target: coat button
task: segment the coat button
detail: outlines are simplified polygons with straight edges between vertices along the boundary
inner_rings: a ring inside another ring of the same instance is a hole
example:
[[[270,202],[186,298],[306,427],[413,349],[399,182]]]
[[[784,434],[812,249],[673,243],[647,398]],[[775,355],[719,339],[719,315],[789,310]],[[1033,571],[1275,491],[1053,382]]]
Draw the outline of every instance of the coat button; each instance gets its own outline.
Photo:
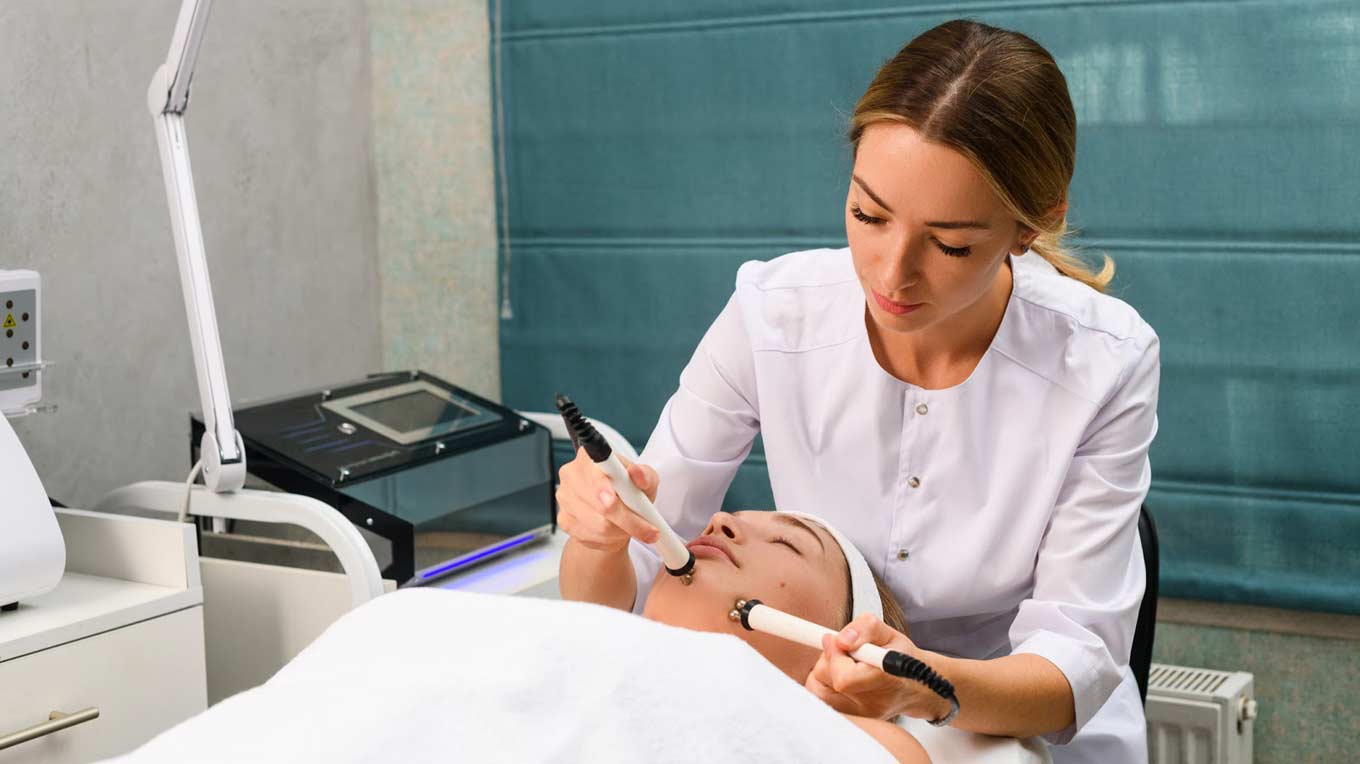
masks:
[[[916,406],[916,412],[920,415],[924,415],[928,413],[928,407],[926,403],[921,403]]]
[[[917,477],[914,476],[909,479],[908,483],[910,487],[915,488],[919,487],[921,480]]]
[[[900,561],[906,561],[909,557],[909,550],[902,548],[897,553],[897,559]]]

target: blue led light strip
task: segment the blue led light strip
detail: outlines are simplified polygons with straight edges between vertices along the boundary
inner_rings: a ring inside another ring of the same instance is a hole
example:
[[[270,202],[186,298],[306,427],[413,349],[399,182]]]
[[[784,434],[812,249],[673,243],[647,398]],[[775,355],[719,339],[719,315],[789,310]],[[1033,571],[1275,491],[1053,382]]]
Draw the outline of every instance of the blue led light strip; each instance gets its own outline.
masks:
[[[492,555],[520,546],[535,539],[535,533],[531,532],[468,555],[454,559],[438,567],[423,571],[419,574],[422,579],[427,580],[473,564]]]

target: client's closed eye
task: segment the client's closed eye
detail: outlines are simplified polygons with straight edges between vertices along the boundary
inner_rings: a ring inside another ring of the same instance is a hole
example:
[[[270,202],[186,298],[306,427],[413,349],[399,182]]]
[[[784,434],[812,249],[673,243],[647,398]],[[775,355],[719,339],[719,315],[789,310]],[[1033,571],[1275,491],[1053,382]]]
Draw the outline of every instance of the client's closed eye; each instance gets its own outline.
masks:
[[[782,544],[786,546],[799,556],[803,556],[803,553],[793,544],[788,540],[782,537],[777,536],[772,539],[772,543]]]

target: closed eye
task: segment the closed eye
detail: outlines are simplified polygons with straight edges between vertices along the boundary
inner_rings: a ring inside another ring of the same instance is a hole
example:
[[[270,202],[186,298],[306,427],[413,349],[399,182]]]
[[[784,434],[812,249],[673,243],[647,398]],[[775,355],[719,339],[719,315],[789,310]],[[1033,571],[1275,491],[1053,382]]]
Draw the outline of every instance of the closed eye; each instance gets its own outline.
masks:
[[[944,254],[953,257],[967,257],[971,252],[971,247],[953,247],[946,245],[938,240],[935,240],[935,243]]]
[[[867,225],[878,226],[887,222],[882,218],[869,216],[856,204],[851,204],[851,213],[854,218]],[[946,255],[957,258],[966,257],[971,254],[971,247],[952,247],[934,238],[935,245]]]
[[[799,556],[803,556],[803,553],[787,539],[782,537],[774,537],[771,542],[778,544],[782,544],[786,546]]]
[[[861,209],[858,204],[852,204],[851,209],[852,216],[861,222],[870,225],[878,225],[884,223],[884,219],[867,215]]]

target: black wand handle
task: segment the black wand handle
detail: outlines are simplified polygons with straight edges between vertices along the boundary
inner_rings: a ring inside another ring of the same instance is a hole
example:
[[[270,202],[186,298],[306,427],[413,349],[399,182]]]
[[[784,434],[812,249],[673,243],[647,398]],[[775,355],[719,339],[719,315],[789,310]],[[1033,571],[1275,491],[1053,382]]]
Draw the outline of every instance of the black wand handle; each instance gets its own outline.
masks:
[[[889,650],[883,660],[883,671],[891,675],[920,682],[936,694],[948,701],[957,709],[958,704],[953,685],[920,660],[899,651]]]

